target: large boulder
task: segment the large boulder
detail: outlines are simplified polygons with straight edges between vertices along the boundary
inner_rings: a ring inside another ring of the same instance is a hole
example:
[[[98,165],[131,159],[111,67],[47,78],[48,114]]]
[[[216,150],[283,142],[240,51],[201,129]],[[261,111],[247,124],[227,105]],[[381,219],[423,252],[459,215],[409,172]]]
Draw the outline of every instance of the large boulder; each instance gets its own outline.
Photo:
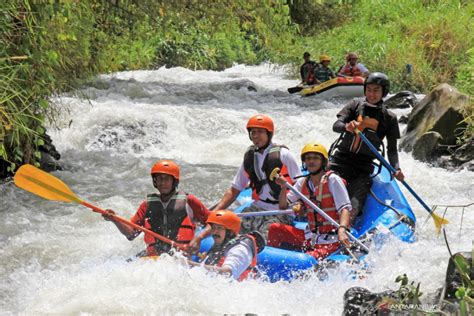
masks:
[[[463,127],[463,109],[469,105],[469,97],[461,93],[456,89],[447,84],[441,84],[416,105],[410,115],[407,125],[406,134],[401,138],[400,147],[406,151],[412,151],[416,143],[421,141],[420,137],[424,134],[431,131],[439,133],[442,138],[442,145],[455,145],[456,141],[456,132]]]
[[[413,157],[418,160],[423,161],[431,161],[435,160],[439,152],[442,151],[439,146],[442,141],[442,136],[437,132],[431,131],[422,135],[419,139],[415,144],[413,148]]]
[[[413,107],[416,105],[417,99],[414,93],[410,91],[400,91],[388,99],[384,101],[384,105],[389,108],[408,108]]]

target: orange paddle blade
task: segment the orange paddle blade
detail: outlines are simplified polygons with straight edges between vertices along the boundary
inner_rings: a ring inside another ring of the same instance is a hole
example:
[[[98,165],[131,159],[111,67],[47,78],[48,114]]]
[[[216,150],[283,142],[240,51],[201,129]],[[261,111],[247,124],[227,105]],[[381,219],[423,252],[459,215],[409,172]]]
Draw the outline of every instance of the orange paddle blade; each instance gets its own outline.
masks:
[[[50,174],[43,171],[30,164],[25,164],[18,169],[14,177],[14,181],[15,185],[34,194],[49,200],[69,202],[72,202],[81,204],[83,201],[77,197],[65,183]]]

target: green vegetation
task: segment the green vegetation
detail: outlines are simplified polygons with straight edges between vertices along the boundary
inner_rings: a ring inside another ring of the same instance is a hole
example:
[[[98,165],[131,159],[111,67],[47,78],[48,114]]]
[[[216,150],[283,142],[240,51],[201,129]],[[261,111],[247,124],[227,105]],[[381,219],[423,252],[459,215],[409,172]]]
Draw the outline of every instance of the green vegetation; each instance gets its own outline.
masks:
[[[22,163],[38,164],[41,155],[40,148],[44,143],[44,119],[54,120],[56,111],[49,102],[50,96],[74,89],[97,74],[125,70],[148,69],[164,66],[181,66],[193,69],[223,69],[235,62],[240,63],[254,64],[269,60],[284,62],[297,32],[296,26],[291,23],[288,6],[285,1],[260,1],[228,0],[209,3],[197,0],[169,1],[144,0],[140,1],[126,0],[52,1],[9,0],[1,3],[0,38],[1,99],[0,106],[0,178],[12,173]]]
[[[255,0],[225,0],[210,2],[195,0],[166,1],[162,0],[118,0],[58,1],[8,0],[1,3],[0,38],[1,99],[0,108],[0,177],[10,173],[21,163],[37,163],[41,155],[39,148],[43,143],[44,130],[42,126],[45,119],[54,121],[55,109],[49,102],[50,96],[74,89],[98,74],[126,70],[179,66],[195,69],[221,70],[235,63],[256,64],[266,61],[295,64],[295,75],[303,52],[309,51],[315,56],[324,53],[333,56],[333,68],[343,64],[344,55],[349,51],[356,51],[370,70],[384,71],[392,78],[394,90],[407,89],[419,92],[428,92],[436,83],[447,82],[468,93],[474,92],[474,70],[473,27],[474,3],[470,1],[404,0],[371,1],[331,0],[324,1],[280,0],[261,1]],[[469,108],[466,114],[468,125],[462,139],[472,137],[473,115]],[[413,64],[413,74],[406,74],[406,64]]]

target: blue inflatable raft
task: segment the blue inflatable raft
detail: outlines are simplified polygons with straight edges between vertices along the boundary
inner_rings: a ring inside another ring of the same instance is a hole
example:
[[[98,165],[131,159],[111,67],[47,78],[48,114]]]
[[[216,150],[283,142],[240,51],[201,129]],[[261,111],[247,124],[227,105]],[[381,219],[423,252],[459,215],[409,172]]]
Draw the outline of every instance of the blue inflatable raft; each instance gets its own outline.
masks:
[[[371,234],[375,236],[389,233],[408,243],[414,241],[414,230],[416,219],[412,210],[396,182],[391,176],[387,169],[382,168],[381,172],[376,176],[362,213],[356,220],[351,231],[354,236],[358,238]],[[313,257],[302,252],[293,251],[266,246],[263,251],[258,254],[257,261],[258,270],[267,276],[270,282],[275,282],[281,280],[290,280],[308,269],[314,268],[319,262]],[[241,205],[234,211],[239,213],[252,203],[250,189],[239,194],[238,201]],[[350,257],[336,252],[323,260],[343,261],[350,259]],[[211,237],[202,241],[201,252],[205,252],[211,247],[213,242]],[[304,229],[308,223],[295,221],[293,225],[298,228]],[[379,243],[383,243],[384,238],[371,238]],[[382,226],[386,228],[380,230]]]

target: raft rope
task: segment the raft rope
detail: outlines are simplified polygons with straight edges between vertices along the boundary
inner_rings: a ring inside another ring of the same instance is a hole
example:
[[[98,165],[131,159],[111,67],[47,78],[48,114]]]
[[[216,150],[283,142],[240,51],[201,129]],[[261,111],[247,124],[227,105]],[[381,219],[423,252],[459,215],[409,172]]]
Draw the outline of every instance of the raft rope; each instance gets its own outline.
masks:
[[[433,212],[439,207],[444,207],[445,209],[443,213],[443,219],[445,216],[449,208],[462,208],[461,215],[461,220],[459,232],[459,239],[461,238],[462,228],[465,210],[467,208],[473,205],[474,205],[474,202],[471,202],[471,203],[463,205],[442,205],[438,204],[433,206],[432,208],[432,212]]]
[[[414,231],[414,222],[407,216],[394,207],[385,203],[379,198],[377,196],[372,189],[370,189],[370,193],[378,203],[392,210],[398,215],[399,219],[399,220],[388,227],[388,229],[391,229],[397,225],[402,222],[408,224]]]

